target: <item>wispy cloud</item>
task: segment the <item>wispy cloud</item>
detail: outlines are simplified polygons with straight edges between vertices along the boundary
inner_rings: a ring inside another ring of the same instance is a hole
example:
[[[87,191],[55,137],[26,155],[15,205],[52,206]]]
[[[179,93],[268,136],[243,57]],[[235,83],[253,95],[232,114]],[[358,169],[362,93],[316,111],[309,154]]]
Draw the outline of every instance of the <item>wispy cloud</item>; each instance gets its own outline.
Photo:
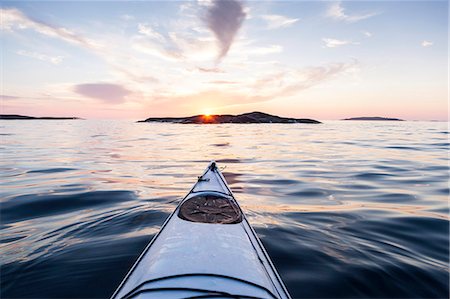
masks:
[[[362,31],[361,33],[368,38],[372,37],[373,35],[371,32],[367,31]]]
[[[146,36],[156,40],[162,42],[164,41],[164,37],[158,32],[154,30],[151,26],[145,23],[139,23],[138,26],[138,32]]]
[[[6,101],[11,100],[16,100],[22,98],[18,96],[5,95],[1,94],[0,93],[0,98],[3,102],[4,99]]]
[[[73,98],[75,93],[75,100],[98,107],[106,107],[119,104],[123,107],[132,107],[138,110],[145,106],[166,109],[170,106],[175,114],[211,106],[218,107],[238,106],[242,104],[266,102],[280,98],[296,95],[304,90],[330,79],[347,70],[346,66],[336,65],[296,70],[279,64],[270,64],[278,70],[277,74],[258,73],[253,76],[242,78],[235,76],[253,67],[262,71],[265,67],[251,57],[280,53],[283,49],[282,45],[261,44],[244,36],[236,38],[237,33],[242,24],[245,14],[241,2],[216,0],[204,3],[200,8],[209,13],[208,31],[196,31],[186,25],[186,21],[196,20],[200,23],[203,19],[193,18],[188,20],[182,19],[175,23],[158,24],[142,22],[135,25],[135,34],[124,39],[113,34],[98,40],[112,46],[99,49],[94,47],[90,48],[83,43],[57,35],[44,35],[58,38],[66,42],[88,48],[111,67],[112,75],[117,76],[115,81],[98,82],[79,84],[68,83],[61,85],[59,95],[52,86],[45,89],[52,92],[48,98]],[[19,21],[9,22],[11,31],[31,29],[42,34],[41,25],[50,30],[42,24],[30,20],[31,24],[20,28]],[[57,64],[60,58],[34,52],[23,51],[17,54]],[[217,55],[217,40],[220,49],[218,61],[228,54],[229,58],[222,68],[209,64]],[[277,27],[289,26],[298,21],[292,19],[277,19]],[[118,45],[128,42],[127,47],[130,51],[123,51]],[[227,8],[232,2],[236,11],[230,12]],[[212,20],[213,16],[217,18],[223,17],[222,21]],[[79,35],[75,35],[81,40],[89,40]],[[86,101],[87,97],[99,101]],[[232,24],[225,22],[231,18]],[[55,30],[62,27],[52,26]],[[19,13],[23,19],[27,17]],[[233,43],[233,51],[229,50]],[[176,88],[172,85],[177,82]],[[64,29],[73,34],[69,29]]]
[[[423,41],[422,41],[421,45],[424,47],[430,47],[434,44],[432,43],[434,42],[425,40]]]
[[[354,42],[346,40],[341,40],[330,38],[323,38],[322,41],[326,44],[323,46],[330,48],[334,48],[346,45],[350,45],[351,44],[355,45],[359,44],[358,42]]]
[[[123,43],[117,36],[113,36],[107,43],[104,39],[90,39],[67,28],[55,25],[51,25],[43,21],[38,21],[15,8],[4,9],[0,9],[2,17],[1,28],[4,32],[19,33],[26,30],[36,32],[45,37],[51,37],[87,50],[96,55],[108,65],[111,67],[112,72],[135,82],[140,83],[156,82],[157,81],[154,77],[144,73],[140,70],[137,72],[131,69],[130,62],[135,57],[124,51],[120,51],[116,45]],[[23,50],[15,52],[19,55],[33,58],[57,64],[61,63],[64,57],[60,56],[53,57],[36,51],[26,51]],[[166,57],[171,55],[161,50],[161,56],[166,55]],[[146,51],[150,51],[143,45],[139,50]],[[130,15],[124,19],[132,19]],[[108,47],[103,47],[107,44],[111,45]],[[127,65],[122,65],[125,60]],[[110,98],[115,99],[114,95]],[[140,35],[143,38],[148,37]],[[80,91],[83,92],[82,86]]]
[[[148,74],[145,70],[133,68],[129,65],[125,66],[117,65],[113,65],[114,69],[116,73],[123,75],[127,81],[129,81],[137,83],[142,83],[147,85],[157,83],[161,81],[154,76]]]
[[[225,1],[215,0],[213,2],[208,4],[205,18],[205,22],[207,26],[214,34],[218,41],[220,50],[217,59],[217,63],[226,56],[232,44],[234,39],[246,16],[242,3],[236,0],[229,0]]]
[[[356,14],[352,14],[352,15],[346,13],[344,7],[343,7],[341,2],[340,1],[338,2],[332,3],[328,8],[326,12],[326,16],[333,19],[341,21],[343,21],[351,23],[360,21],[366,19],[370,18],[379,14],[378,12],[368,12]]]
[[[180,32],[172,31],[168,33],[171,44],[170,49],[175,48],[179,50],[186,59],[188,61],[194,62],[195,61],[209,61],[213,60],[216,54],[216,50],[215,42],[214,38],[210,36],[206,36],[202,34],[193,34],[189,32]]]
[[[20,50],[15,53],[22,56],[33,58],[42,61],[49,62],[56,65],[61,63],[62,62],[64,57],[62,56],[50,56],[36,52],[32,52],[23,50]]]
[[[229,85],[234,85],[239,83],[235,81],[218,80],[213,81],[208,82],[206,82],[210,84]]]
[[[275,73],[257,80],[254,85],[255,90],[258,90],[260,95],[265,94],[271,99],[275,99],[281,97],[286,97],[296,95],[305,90],[335,78],[346,73],[353,73],[360,69],[359,63],[356,59],[347,63],[342,62],[336,63],[330,63],[325,65],[305,68],[301,69],[290,69]]]
[[[131,48],[136,51],[162,59],[168,61],[178,61],[184,58],[182,52],[178,49],[173,47],[169,48],[166,44],[156,43],[154,41],[150,40],[137,36],[131,39]]]
[[[208,73],[224,73],[224,71],[216,67],[214,68],[208,68],[198,67],[197,70],[201,72]]]
[[[300,20],[299,18],[290,18],[280,15],[262,15],[261,18],[265,20],[267,23],[267,28],[269,29],[273,29],[285,27],[288,27],[294,24]]]
[[[147,25],[141,24],[138,29],[140,34],[131,38],[131,48],[137,51],[171,62],[189,62],[193,63],[201,61],[209,61],[214,60],[217,54],[216,42],[209,32],[205,33],[192,32],[183,28],[182,29],[169,27],[164,29],[168,32],[163,35]]]
[[[125,97],[131,94],[131,91],[130,91],[121,85],[109,83],[89,83],[85,84],[79,84],[74,86],[74,91],[79,94],[87,97],[101,100],[108,103],[118,104],[125,101]]]
[[[259,47],[254,47],[250,48],[247,50],[247,54],[252,55],[265,55],[270,54],[279,53],[283,51],[283,47],[280,45],[269,45],[271,46]]]
[[[13,8],[2,8],[0,11],[0,15],[2,16],[1,29],[7,32],[12,32],[29,29],[53,38],[57,38],[66,42],[87,48],[96,49],[100,47],[98,43],[83,37],[63,27],[53,26],[39,21],[33,20],[17,9]]]
[[[187,110],[191,111],[193,109],[199,111],[205,107],[214,106],[214,108],[219,109],[266,102],[277,100],[288,97],[297,96],[302,92],[308,89],[348,73],[356,72],[359,68],[359,62],[355,60],[347,63],[332,63],[320,66],[297,69],[286,68],[282,70],[266,74],[248,82],[229,80],[214,80],[209,82],[212,87],[205,90],[194,92],[190,92],[183,94],[173,94],[161,93],[158,95],[151,95],[151,107],[158,109],[158,106],[165,107],[169,106],[173,108],[175,113],[181,114]]]
[[[123,14],[125,15],[121,15],[120,18],[125,21],[131,21],[135,19],[135,17],[131,15],[127,14]]]

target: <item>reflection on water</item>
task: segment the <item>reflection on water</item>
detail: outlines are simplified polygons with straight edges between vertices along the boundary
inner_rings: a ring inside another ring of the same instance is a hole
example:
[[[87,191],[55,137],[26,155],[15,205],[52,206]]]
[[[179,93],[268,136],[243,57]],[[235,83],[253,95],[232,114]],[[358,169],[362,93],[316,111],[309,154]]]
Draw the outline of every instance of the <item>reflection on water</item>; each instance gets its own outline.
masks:
[[[2,269],[1,290],[3,298],[104,298],[110,296],[134,261],[211,159],[218,162],[237,198],[262,240],[293,297],[447,297],[449,289],[449,240],[448,133],[446,123],[406,122],[326,122],[320,125],[277,125],[185,125],[100,121],[1,121],[1,234],[0,241]]]

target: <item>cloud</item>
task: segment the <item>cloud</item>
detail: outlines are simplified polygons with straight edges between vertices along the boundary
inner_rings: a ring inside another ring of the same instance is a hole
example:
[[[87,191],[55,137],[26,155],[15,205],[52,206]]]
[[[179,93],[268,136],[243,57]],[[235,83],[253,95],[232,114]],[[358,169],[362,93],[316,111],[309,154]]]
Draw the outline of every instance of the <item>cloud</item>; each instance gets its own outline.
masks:
[[[0,11],[1,17],[2,15],[1,29],[7,32],[14,32],[18,30],[23,30],[30,29],[48,37],[57,38],[66,42],[87,48],[94,49],[99,48],[99,44],[95,42],[82,37],[63,27],[57,27],[39,21],[33,20],[24,14],[20,10],[13,8],[4,9],[3,7]]]
[[[197,70],[204,73],[224,73],[224,71],[216,67],[214,68],[210,68],[198,67]]]
[[[218,62],[227,55],[235,37],[243,22],[246,16],[244,9],[242,4],[236,0],[216,0],[211,3],[205,2],[202,4],[208,3],[206,5],[207,9],[206,16],[204,20],[207,26],[213,33],[218,40],[220,51],[217,58]]]
[[[260,17],[265,20],[267,23],[267,28],[269,29],[273,29],[285,27],[288,27],[299,21],[299,18],[290,18],[280,15],[264,15]]]
[[[232,84],[232,85],[236,84],[240,84],[236,81],[232,81],[222,80],[217,80],[208,82],[207,83],[211,84],[228,85]]]
[[[373,35],[371,32],[367,31],[362,31],[361,33],[363,34],[368,38],[372,37]]]
[[[120,18],[125,21],[130,21],[135,19],[135,17],[131,15],[125,14],[123,15],[121,15]]]
[[[363,14],[359,14],[349,15],[345,13],[345,9],[342,6],[341,1],[333,3],[328,7],[326,14],[327,18],[328,17],[336,20],[343,21],[350,23],[357,22],[378,15],[378,13],[374,12],[365,13]]]
[[[4,101],[13,100],[21,99],[22,98],[17,96],[5,95],[1,94],[0,97],[0,98],[3,102],[4,99]]]
[[[139,52],[157,57],[158,58],[173,62],[181,60],[184,58],[183,53],[176,47],[167,47],[167,45],[162,43],[157,43],[153,41],[146,39],[141,36],[135,36],[131,41],[131,48]]]
[[[160,80],[153,76],[148,75],[145,71],[146,70],[138,69],[134,69],[128,65],[124,67],[119,65],[112,65],[116,72],[116,73],[124,75],[126,79],[133,81],[133,82],[142,83],[147,85],[156,83],[160,82]]]
[[[345,40],[341,40],[330,38],[325,38],[321,39],[325,42],[325,47],[332,48],[334,48],[346,45],[352,44],[356,45],[360,43],[356,42],[354,42]]]
[[[149,26],[148,24],[144,23],[139,23],[138,25],[138,29],[139,33],[140,33],[155,40],[162,42],[164,41],[164,37],[159,33]]]
[[[154,109],[165,109],[169,106],[174,108],[170,112],[177,113],[185,113],[185,111],[200,111],[206,107],[210,107],[216,109],[220,109],[250,104],[262,103],[281,99],[287,97],[298,97],[303,91],[339,77],[339,76],[356,72],[359,68],[359,62],[355,60],[347,63],[332,63],[320,66],[297,69],[292,69],[288,68],[280,71],[270,73],[260,77],[252,82],[244,83],[242,81],[226,80],[215,80],[208,82],[211,87],[201,91],[195,92],[188,92],[184,94],[174,94],[162,93],[149,96],[152,100],[148,103]]]
[[[110,103],[116,104],[124,102],[127,95],[131,94],[131,92],[122,86],[117,84],[105,83],[88,83],[86,84],[79,84],[74,86],[74,91],[79,94],[87,97],[101,100],[105,102]]]
[[[148,107],[153,110],[165,110],[169,107],[173,107],[170,112],[175,115],[186,114],[186,111],[203,111],[207,106],[215,109],[246,104],[264,102],[272,99],[270,98],[253,94],[243,93],[218,89],[209,89],[207,90],[192,93],[175,95],[163,95],[155,97],[152,100]]]
[[[434,42],[425,40],[423,41],[422,41],[421,45],[424,47],[429,47],[433,45],[433,43]]]
[[[216,52],[215,41],[213,37],[209,36],[204,36],[196,34],[192,34],[191,32],[184,32],[182,31],[178,33],[174,31],[168,33],[170,43],[167,45],[172,49],[177,49],[183,56],[186,60],[191,62],[198,61],[208,61],[212,60],[216,56]]]
[[[140,52],[160,58],[170,62],[187,62],[210,61],[216,57],[215,39],[211,36],[204,36],[200,34],[195,34],[191,32],[183,30],[176,30],[178,28],[171,28],[175,30],[167,32],[165,37],[146,26],[141,26],[140,29],[141,34],[131,38],[131,48]]]
[[[215,0],[197,0],[197,4],[200,6],[204,6],[209,7],[213,6],[213,1]]]
[[[181,3],[179,7],[179,11],[182,13],[183,13],[189,10],[190,8],[191,10],[192,4],[188,2],[189,3]]]
[[[46,37],[50,37],[55,38],[67,43],[76,45],[83,49],[87,50],[96,55],[110,67],[114,73],[129,80],[139,83],[153,83],[157,81],[153,76],[142,70],[142,65],[133,69],[132,61],[136,60],[136,54],[121,50],[119,45],[124,44],[124,40],[105,33],[103,36],[109,39],[107,42],[101,42],[97,39],[94,41],[78,34],[66,28],[48,24],[44,22],[33,19],[17,9],[13,8],[8,9],[0,9],[2,16],[1,29],[7,32],[19,33],[25,30],[32,30]],[[150,52],[154,47],[151,39],[144,35],[138,35],[139,41],[142,40],[142,45],[138,43],[134,45],[134,38],[131,39],[131,44],[126,44],[127,49],[131,48],[146,53]],[[57,64],[63,61],[63,56],[52,57],[35,51],[22,51],[16,52],[17,54]],[[154,51],[158,57],[164,56],[168,59],[176,60],[172,57],[178,54],[162,49],[157,48]],[[135,17],[128,15],[123,15],[119,18],[123,20],[131,20]],[[150,32],[145,25],[139,29],[148,35]],[[146,39],[150,45],[146,44]],[[109,47],[104,47],[107,43]]]
[[[23,50],[20,50],[15,53],[22,56],[23,56],[32,58],[47,62],[49,62],[56,65],[61,63],[62,62],[64,57],[62,56],[54,56],[54,57],[39,53],[35,52],[31,52]]]
[[[277,76],[279,91],[273,95],[279,97],[296,95],[300,92],[335,78],[340,75],[347,73],[354,73],[359,70],[359,63],[356,59],[348,63],[331,63],[326,65],[306,68],[287,72]]]
[[[255,55],[265,55],[269,54],[280,53],[283,51],[283,47],[280,45],[269,45],[271,46],[263,47],[255,47],[247,49],[246,53],[248,54]]]
[[[280,99],[287,96],[293,99],[301,95],[303,90],[330,79],[348,69],[333,65],[320,68],[294,69],[292,65],[284,65],[280,62],[261,59],[261,55],[283,52],[283,46],[269,43],[261,44],[244,37],[236,37],[240,24],[232,36],[226,54],[227,60],[222,66],[211,64],[217,54],[217,45],[221,45],[219,37],[213,35],[213,30],[201,23],[206,19],[198,17],[198,6],[192,5],[196,13],[189,17],[184,16],[179,19],[158,24],[150,20],[135,21],[133,36],[123,35],[118,32],[107,32],[99,37],[99,41],[109,47],[89,50],[109,67],[108,79],[103,78],[75,85],[78,81],[66,82],[57,90],[49,84],[38,88],[51,94],[45,98],[51,99],[50,108],[56,105],[69,109],[65,103],[69,99],[82,110],[89,114],[91,110],[112,108],[139,114],[145,112],[145,106],[155,111],[159,106],[161,113],[169,113],[193,111],[201,111],[206,107],[228,106],[262,102]],[[209,11],[218,5],[216,1],[208,1],[201,8],[203,12]],[[19,22],[15,22],[11,28],[20,32]],[[25,49],[47,54],[52,53],[37,49]],[[27,27],[28,33],[35,33],[31,27]],[[10,90],[12,95],[17,95],[16,90]],[[193,30],[197,27],[202,27],[203,31]],[[131,26],[120,21],[121,26]],[[205,52],[209,55],[206,59]],[[152,55],[144,55],[140,52]]]

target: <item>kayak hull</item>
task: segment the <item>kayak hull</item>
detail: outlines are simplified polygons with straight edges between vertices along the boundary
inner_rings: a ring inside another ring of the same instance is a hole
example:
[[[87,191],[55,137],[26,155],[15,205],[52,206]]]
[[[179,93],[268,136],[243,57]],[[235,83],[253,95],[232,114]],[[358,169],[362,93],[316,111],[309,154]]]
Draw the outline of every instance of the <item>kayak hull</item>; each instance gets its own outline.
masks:
[[[157,236],[150,242],[112,298],[186,298],[202,296],[211,296],[223,298],[234,296],[245,298],[290,298],[288,293],[257,236],[239,207],[219,170],[213,161],[192,189],[166,221]],[[188,208],[187,212],[182,209],[183,205]]]

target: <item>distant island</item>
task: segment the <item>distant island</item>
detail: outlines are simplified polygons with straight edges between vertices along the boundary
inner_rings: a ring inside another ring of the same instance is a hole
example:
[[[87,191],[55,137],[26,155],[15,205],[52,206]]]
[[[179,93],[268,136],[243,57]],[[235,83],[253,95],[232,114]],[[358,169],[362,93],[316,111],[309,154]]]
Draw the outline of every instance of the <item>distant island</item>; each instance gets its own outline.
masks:
[[[342,120],[348,120],[365,121],[404,121],[403,119],[395,118],[377,117],[356,117],[352,118],[347,118]]]
[[[0,114],[0,119],[7,120],[75,120],[80,119],[82,118],[74,117],[36,117],[19,115],[9,114]]]
[[[168,123],[191,124],[213,124],[234,123],[238,124],[265,123],[299,123],[318,124],[322,122],[316,120],[310,119],[302,119],[281,117],[260,112],[251,112],[237,115],[198,115],[187,117],[172,117],[152,118],[148,118],[137,122],[159,122]]]

